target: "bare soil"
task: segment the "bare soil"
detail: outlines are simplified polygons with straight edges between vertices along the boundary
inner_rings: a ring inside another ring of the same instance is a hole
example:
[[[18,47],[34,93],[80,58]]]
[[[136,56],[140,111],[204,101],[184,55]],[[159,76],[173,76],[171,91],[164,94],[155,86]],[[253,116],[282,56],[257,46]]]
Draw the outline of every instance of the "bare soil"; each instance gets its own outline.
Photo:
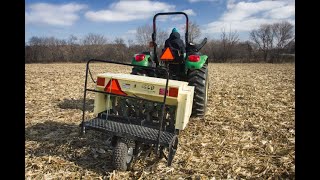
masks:
[[[133,170],[125,172],[112,171],[112,149],[106,135],[94,132],[89,132],[81,138],[78,133],[82,115],[82,107],[85,71],[85,64],[26,64],[25,71],[25,179],[32,179],[180,179],[295,179],[295,64],[209,64],[210,83],[208,105],[208,113],[204,119],[192,118],[184,131],[180,135],[178,151],[171,167],[167,167],[164,159],[157,161],[151,158],[144,161],[140,159],[135,162]],[[92,70],[93,74],[109,71],[124,73],[130,73],[130,67],[125,67],[118,65],[111,65],[93,64]],[[90,93],[88,102],[90,106],[87,110],[92,111],[94,94]],[[93,116],[90,111],[88,117]]]

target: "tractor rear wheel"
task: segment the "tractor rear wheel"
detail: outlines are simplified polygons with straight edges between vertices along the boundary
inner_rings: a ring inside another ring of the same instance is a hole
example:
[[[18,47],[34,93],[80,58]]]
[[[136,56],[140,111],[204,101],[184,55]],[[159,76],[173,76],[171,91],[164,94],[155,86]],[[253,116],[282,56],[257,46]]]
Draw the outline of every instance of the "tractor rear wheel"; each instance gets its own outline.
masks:
[[[208,93],[209,84],[208,79],[209,79],[208,70],[208,64],[204,64],[202,68],[198,69],[190,70],[188,76],[188,81],[190,86],[195,86],[194,93],[192,112],[191,116],[196,117],[202,117],[205,115],[207,107]]]
[[[114,148],[113,153],[113,162],[115,170],[125,171],[128,170],[132,162],[133,158],[133,147],[127,146],[130,144],[125,139],[119,138],[118,139],[116,145]]]

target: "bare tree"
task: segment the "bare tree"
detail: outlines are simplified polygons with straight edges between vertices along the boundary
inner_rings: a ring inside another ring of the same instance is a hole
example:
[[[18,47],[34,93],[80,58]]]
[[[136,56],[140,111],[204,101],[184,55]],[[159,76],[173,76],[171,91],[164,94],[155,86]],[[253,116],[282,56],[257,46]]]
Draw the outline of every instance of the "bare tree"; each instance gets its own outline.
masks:
[[[107,40],[103,35],[90,33],[87,35],[86,35],[82,41],[84,45],[102,45],[107,43]]]
[[[210,62],[219,62],[220,58],[221,60],[220,55],[221,51],[220,50],[220,42],[217,40],[215,40],[211,39],[213,40],[208,40],[206,44],[202,49],[202,53],[208,55],[210,59]]]
[[[272,27],[275,39],[275,43],[277,48],[283,48],[294,39],[294,32],[293,30],[294,26],[290,23],[286,21],[279,23],[277,23],[273,24]]]
[[[231,29],[230,28],[228,35],[226,32],[224,28],[223,28],[221,33],[222,53],[222,57],[221,57],[224,62],[228,59],[233,57],[234,49],[235,45],[237,44],[239,40],[239,36],[237,32],[238,31],[231,31]]]
[[[194,42],[200,38],[201,34],[201,30],[199,26],[196,22],[189,21],[188,26],[188,41],[190,42]],[[184,26],[184,32],[185,30],[186,26],[185,28]]]
[[[140,26],[137,28],[136,35],[136,39],[139,44],[144,46],[147,47],[149,46],[149,42],[152,41],[153,26],[151,25],[145,24],[147,25]],[[165,40],[169,37],[168,33],[164,31],[157,27],[156,32],[157,34],[156,38],[156,42],[160,47],[164,45]]]
[[[40,37],[34,36],[30,38],[29,43],[30,46],[37,46],[44,45],[42,43],[42,39]]]
[[[127,41],[128,45],[129,48],[134,45],[134,41],[132,39],[128,39]]]
[[[169,38],[169,34],[167,32],[163,31],[159,30],[161,31],[157,31],[157,43],[160,48],[164,48],[164,45],[167,38]]]
[[[285,49],[288,44],[294,40],[294,26],[290,23],[286,21],[282,21],[284,22],[276,23],[272,24],[272,28],[274,36],[275,41],[275,45],[274,56],[279,62],[280,54],[283,53],[284,53]]]
[[[272,25],[268,24],[261,24],[259,28],[251,31],[250,34],[250,39],[254,41],[253,42],[257,44],[259,48],[263,53],[263,60],[266,61],[267,61],[268,58],[271,50],[273,48],[273,44],[274,34],[272,30]]]
[[[152,31],[152,26],[150,26],[146,24],[142,26],[139,26],[136,31],[136,39],[138,43],[144,46],[148,46],[148,45],[151,40],[151,36],[153,29]]]
[[[295,52],[295,38],[292,39],[294,40],[292,40],[285,46],[286,52],[287,53],[294,54]]]
[[[72,61],[76,60],[80,58],[80,52],[76,50],[80,48],[77,48],[78,44],[77,45],[78,37],[74,36],[75,35],[70,35],[67,41],[68,46],[65,48],[67,49],[66,56],[68,57],[66,57],[68,61]]]
[[[123,39],[121,38],[115,38],[114,42],[118,45],[124,45],[125,44]]]
[[[38,62],[40,61],[40,57],[43,52],[42,49],[43,49],[42,45],[41,38],[34,36],[30,38],[28,43],[29,45],[29,46],[26,50],[25,54],[29,56],[26,56],[31,59],[27,59],[26,62]]]
[[[236,43],[232,49],[232,57],[229,59],[232,59],[232,62],[242,63],[245,62],[252,62],[253,53],[253,49],[250,42],[248,41],[244,41]]]
[[[77,42],[78,38],[76,36],[72,35],[70,35],[67,41],[68,45],[75,45]]]
[[[96,34],[90,33],[84,37],[81,42],[82,42],[82,45],[81,52],[83,55],[83,59],[86,60],[93,58],[107,58],[103,55],[105,54],[105,50],[104,45],[108,44],[107,43],[107,38],[100,34]]]
[[[118,37],[114,39],[115,44],[114,45],[112,44],[111,46],[114,46],[114,51],[111,53],[115,54],[111,56],[118,61],[123,62],[125,58],[127,51],[126,53],[126,48],[127,48],[125,44],[123,39]]]
[[[253,48],[252,42],[248,41],[243,42],[245,43],[247,55],[247,61],[249,61],[253,60],[253,52],[254,46]]]
[[[29,41],[25,45],[25,63],[60,62],[72,61],[81,62],[93,58],[114,60],[120,62],[129,62],[133,59],[133,54],[145,51],[148,46],[151,39],[153,28],[149,25],[146,25],[138,27],[136,36],[137,40],[140,44],[136,44],[132,39],[127,39],[117,38],[113,41],[108,43],[107,38],[102,35],[96,34],[89,34],[80,40],[76,36],[71,35],[66,39],[60,39],[53,37],[31,37]],[[256,62],[262,58],[266,62],[294,62],[295,44],[294,26],[287,22],[281,22],[272,24],[264,24],[250,32],[250,41],[240,41],[238,33],[235,31],[226,32],[223,28],[221,34],[220,39],[209,39],[207,43],[200,52],[209,56],[211,62]],[[157,29],[157,44],[162,47],[166,39],[169,37],[167,32]],[[190,28],[190,33],[189,40],[193,41],[201,36]],[[194,26],[198,27],[195,23],[191,23],[190,27]],[[181,39],[185,35],[181,33]],[[161,49],[158,47],[159,53]]]

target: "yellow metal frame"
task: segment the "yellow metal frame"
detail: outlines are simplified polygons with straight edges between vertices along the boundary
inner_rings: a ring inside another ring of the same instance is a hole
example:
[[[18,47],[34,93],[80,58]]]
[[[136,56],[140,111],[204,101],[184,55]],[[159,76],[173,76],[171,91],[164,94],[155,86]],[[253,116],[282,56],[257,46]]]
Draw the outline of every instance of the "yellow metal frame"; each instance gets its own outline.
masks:
[[[166,84],[166,79],[157,78],[126,74],[104,73],[97,76],[105,79],[105,87],[111,79],[117,79],[122,91],[126,93],[129,96],[134,96],[144,98],[149,100],[163,102],[163,95],[159,94],[161,88],[164,89]],[[194,86],[188,86],[188,82],[173,80],[169,80],[168,88],[178,88],[178,97],[172,97],[167,95],[166,104],[171,105],[177,106],[176,115],[176,119],[175,128],[178,129],[183,130],[186,126],[188,122],[191,115],[192,109],[193,98],[194,90]],[[111,102],[106,94],[99,93],[95,93],[94,108],[94,115],[104,111],[112,108]],[[104,91],[104,86],[100,86],[96,85],[95,89],[100,91]]]

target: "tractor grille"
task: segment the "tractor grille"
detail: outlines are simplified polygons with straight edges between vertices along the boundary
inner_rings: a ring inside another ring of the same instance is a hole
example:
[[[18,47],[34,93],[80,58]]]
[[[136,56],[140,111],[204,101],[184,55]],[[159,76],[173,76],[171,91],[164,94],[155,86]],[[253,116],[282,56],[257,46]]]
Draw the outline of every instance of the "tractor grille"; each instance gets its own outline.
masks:
[[[93,129],[101,131],[110,133],[117,136],[130,138],[143,141],[147,141],[152,143],[156,143],[157,141],[159,130],[147,127],[131,124],[122,123],[103,119],[99,118],[95,118],[85,122],[84,126],[88,129]],[[160,144],[167,146],[168,146],[174,135],[175,134],[164,131],[163,130],[160,139]]]

